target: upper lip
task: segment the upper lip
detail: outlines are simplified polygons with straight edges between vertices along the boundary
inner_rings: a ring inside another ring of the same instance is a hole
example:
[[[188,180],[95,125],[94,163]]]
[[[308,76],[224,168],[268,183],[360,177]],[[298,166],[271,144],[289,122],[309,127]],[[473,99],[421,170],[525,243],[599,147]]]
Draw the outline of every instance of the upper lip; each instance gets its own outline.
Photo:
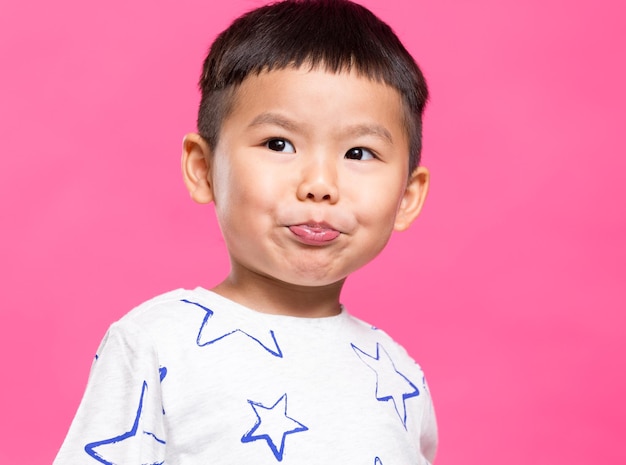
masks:
[[[326,230],[334,230],[344,234],[348,234],[356,228],[356,218],[346,212],[334,211],[318,211],[320,212],[310,211],[307,212],[303,211],[298,213],[294,211],[293,214],[288,214],[282,218],[281,224],[287,227],[300,226],[313,229]]]
[[[326,221],[305,220],[307,221],[299,221],[291,222],[285,226],[290,227],[302,227],[310,229],[312,232],[335,231],[341,233],[345,233],[345,229],[341,227],[336,226]]]
[[[330,224],[326,222],[322,221],[323,222],[315,221],[307,221],[305,222],[292,224],[293,226],[297,225],[300,226],[304,226],[308,227],[312,229],[339,230],[337,228]]]

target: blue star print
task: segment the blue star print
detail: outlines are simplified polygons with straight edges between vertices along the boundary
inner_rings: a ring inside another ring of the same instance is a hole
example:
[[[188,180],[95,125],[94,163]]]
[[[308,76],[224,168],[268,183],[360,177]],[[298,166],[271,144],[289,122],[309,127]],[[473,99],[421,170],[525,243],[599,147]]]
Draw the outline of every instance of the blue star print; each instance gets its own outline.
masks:
[[[153,433],[146,431],[139,431],[139,427],[144,401],[144,397],[148,387],[147,383],[144,380],[136,416],[132,428],[127,432],[112,438],[87,444],[85,448],[86,453],[101,463],[107,465],[126,465],[123,458],[128,455],[125,451],[132,450],[150,451],[153,453],[142,461],[142,465],[160,465],[164,463],[165,449],[165,441],[161,440]]]
[[[396,412],[406,430],[406,425],[407,415],[405,402],[407,398],[418,396],[419,392],[416,386],[405,376],[397,370],[391,358],[381,345],[377,342],[375,355],[370,355],[351,343],[351,345],[356,354],[360,359],[364,363],[376,373],[376,399],[379,401],[392,401]]]
[[[203,347],[207,345],[212,344],[226,337],[238,332],[248,337],[256,342],[268,352],[274,356],[282,358],[282,352],[277,342],[273,331],[269,330],[266,334],[258,334],[258,330],[246,328],[246,322],[238,322],[238,327],[233,327],[233,323],[226,323],[221,319],[219,314],[215,314],[212,310],[198,303],[184,299],[181,299],[182,302],[194,305],[202,309],[207,313],[201,325],[196,341],[198,346]]]
[[[275,404],[270,407],[266,407],[260,403],[255,402],[248,400],[253,409],[257,417],[257,421],[253,428],[241,438],[242,443],[246,443],[259,440],[265,440],[278,461],[282,461],[284,452],[286,435],[306,431],[307,427],[287,415],[287,394],[284,394]]]

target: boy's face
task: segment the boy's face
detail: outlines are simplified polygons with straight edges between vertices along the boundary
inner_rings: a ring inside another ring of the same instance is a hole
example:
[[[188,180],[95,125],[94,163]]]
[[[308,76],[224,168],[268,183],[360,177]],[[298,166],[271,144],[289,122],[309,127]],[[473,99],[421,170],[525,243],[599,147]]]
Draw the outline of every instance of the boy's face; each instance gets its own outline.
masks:
[[[295,285],[313,287],[340,283],[351,273],[370,261],[382,250],[394,229],[406,229],[419,212],[428,186],[428,172],[421,167],[408,176],[408,140],[404,123],[404,108],[400,95],[395,89],[352,73],[333,74],[322,70],[286,68],[247,77],[237,91],[232,110],[223,122],[218,143],[212,152],[198,135],[189,135],[185,140],[183,156],[185,179],[193,198],[200,203],[214,201],[219,223],[229,251],[233,272],[245,281],[245,276],[259,276]]]

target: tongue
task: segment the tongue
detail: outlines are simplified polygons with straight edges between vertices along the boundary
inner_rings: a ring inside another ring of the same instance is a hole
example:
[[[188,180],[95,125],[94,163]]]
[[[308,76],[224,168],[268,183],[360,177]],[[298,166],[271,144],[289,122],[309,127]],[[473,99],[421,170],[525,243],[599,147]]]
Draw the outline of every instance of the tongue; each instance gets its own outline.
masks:
[[[313,226],[302,224],[304,225],[295,225],[288,227],[292,232],[299,237],[308,241],[317,242],[324,242],[333,240],[340,235],[340,232],[336,230],[319,226]]]

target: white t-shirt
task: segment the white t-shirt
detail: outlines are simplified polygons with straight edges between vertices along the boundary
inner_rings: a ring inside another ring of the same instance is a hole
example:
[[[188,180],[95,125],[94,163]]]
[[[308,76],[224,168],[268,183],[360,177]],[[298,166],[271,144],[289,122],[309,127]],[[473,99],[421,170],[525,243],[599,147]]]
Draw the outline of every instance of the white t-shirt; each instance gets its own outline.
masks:
[[[205,289],[172,291],[140,305],[110,327],[96,355],[84,397],[65,441],[55,461],[55,465],[97,464],[133,465],[156,464],[181,465],[275,465],[280,462],[286,465],[421,465],[433,462],[437,441],[437,428],[431,399],[422,370],[387,334],[362,322],[346,312],[328,318],[301,318],[256,312]]]

